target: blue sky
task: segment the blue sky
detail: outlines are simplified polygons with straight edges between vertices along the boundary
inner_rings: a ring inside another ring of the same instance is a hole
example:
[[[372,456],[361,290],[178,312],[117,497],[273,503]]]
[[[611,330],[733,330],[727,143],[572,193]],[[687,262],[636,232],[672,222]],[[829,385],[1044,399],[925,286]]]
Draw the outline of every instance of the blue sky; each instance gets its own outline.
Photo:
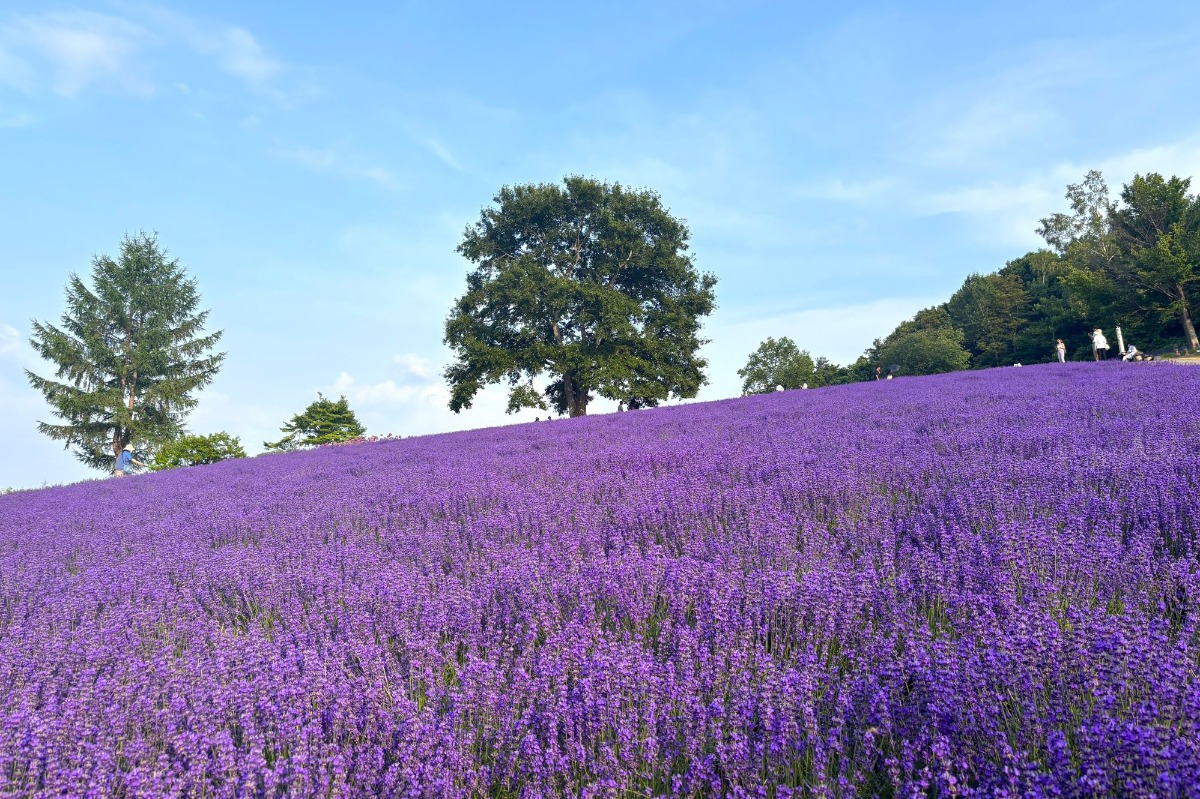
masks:
[[[696,264],[718,276],[718,310],[707,322],[709,379],[700,400],[737,395],[737,370],[762,338],[787,335],[812,352],[844,363],[921,307],[946,299],[970,272],[989,272],[1038,245],[1036,220],[1062,208],[1065,186],[1097,167],[1114,188],[1147,170],[1200,177],[1200,5],[1193,3],[997,3],[809,4],[793,2],[423,3],[337,4],[164,3],[8,0],[0,8],[0,431],[11,455],[0,461],[0,486],[30,487],[94,476],[33,427],[51,414],[22,371],[52,372],[27,347],[31,319],[57,321],[69,273],[89,274],[93,254],[116,254],[122,234],[151,230],[197,281],[229,358],[188,424],[195,433],[229,431],[255,451],[318,394],[346,395],[370,432],[407,435],[522,421],[503,413],[503,390],[489,391],[461,416],[446,411],[442,325],[469,265],[453,252],[463,230],[504,184],[553,181],[574,173],[656,190],[669,210],[689,221]]]

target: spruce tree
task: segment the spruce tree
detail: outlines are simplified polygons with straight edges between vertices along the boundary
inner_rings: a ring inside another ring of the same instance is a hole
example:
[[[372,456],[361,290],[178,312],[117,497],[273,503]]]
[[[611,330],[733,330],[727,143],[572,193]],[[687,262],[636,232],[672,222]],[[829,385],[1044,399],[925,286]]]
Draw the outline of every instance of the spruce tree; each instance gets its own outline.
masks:
[[[285,424],[280,430],[287,435],[278,442],[264,442],[264,447],[269,450],[289,451],[303,447],[334,443],[351,440],[363,436],[366,430],[359,422],[344,396],[335,402],[318,393],[318,400],[310,404],[303,413],[294,415],[291,421]]]
[[[143,233],[122,238],[119,257],[94,256],[90,287],[73,273],[66,288],[67,310],[61,317],[61,327],[34,321],[30,344],[46,360],[56,365],[56,381],[25,371],[32,385],[42,393],[61,423],[38,422],[39,431],[66,444],[83,463],[98,469],[111,471],[116,455],[130,443],[143,458],[157,447],[181,436],[187,415],[196,405],[195,392],[212,381],[225,356],[211,351],[222,332],[202,333],[209,311],[196,311],[201,298],[195,283],[176,259],[168,260],[155,235]]]

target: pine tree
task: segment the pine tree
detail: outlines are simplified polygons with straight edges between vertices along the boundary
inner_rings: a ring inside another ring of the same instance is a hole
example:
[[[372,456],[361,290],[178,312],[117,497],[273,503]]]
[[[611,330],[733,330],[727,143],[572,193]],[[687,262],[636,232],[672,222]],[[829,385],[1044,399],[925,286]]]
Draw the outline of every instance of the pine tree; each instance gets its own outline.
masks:
[[[282,440],[273,443],[264,441],[264,447],[270,450],[288,451],[308,446],[315,446],[346,441],[363,436],[366,430],[358,421],[344,396],[335,402],[318,393],[318,400],[310,404],[303,413],[294,415],[291,421],[284,425],[280,430],[286,434]]]
[[[91,289],[73,273],[66,288],[67,310],[61,317],[61,327],[34,321],[30,344],[45,359],[57,365],[58,382],[26,371],[32,386],[42,393],[62,424],[38,423],[39,431],[66,444],[81,461],[97,469],[110,470],[118,453],[130,443],[141,456],[180,436],[188,413],[197,403],[193,393],[211,382],[223,361],[225,353],[211,353],[222,332],[202,334],[208,311],[196,312],[200,299],[195,280],[189,278],[177,259],[168,260],[155,235],[143,233],[122,238],[118,260],[105,256],[94,257]]]

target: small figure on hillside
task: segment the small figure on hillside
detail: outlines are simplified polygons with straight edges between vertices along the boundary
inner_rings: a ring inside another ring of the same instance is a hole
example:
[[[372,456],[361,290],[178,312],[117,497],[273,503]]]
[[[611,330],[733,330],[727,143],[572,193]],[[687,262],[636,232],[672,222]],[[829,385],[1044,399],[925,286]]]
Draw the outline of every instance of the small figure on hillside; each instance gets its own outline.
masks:
[[[804,382],[801,387],[802,389],[806,390],[808,389],[808,385],[807,382]]]
[[[1100,328],[1096,328],[1092,335],[1092,342],[1095,360],[1098,361],[1106,358],[1109,347],[1108,342]]]
[[[875,380],[881,380],[881,367],[876,365],[875,370]]]
[[[1130,345],[1122,359],[1125,362],[1131,362],[1137,360],[1142,360],[1142,356],[1134,345]]]
[[[131,465],[145,468],[146,464],[134,458],[132,445],[126,445],[118,457],[116,463],[113,475],[118,478],[123,477],[130,472]]]
[[[1014,362],[1014,367],[1022,367],[1022,363],[1020,362],[1016,362],[1015,364]]]
[[[1055,348],[1057,359],[1059,363],[1065,363],[1066,353],[1066,346],[1063,340],[1061,338],[1057,339]]]
[[[780,392],[784,391],[784,387],[780,384],[777,384],[775,388],[775,392]]]

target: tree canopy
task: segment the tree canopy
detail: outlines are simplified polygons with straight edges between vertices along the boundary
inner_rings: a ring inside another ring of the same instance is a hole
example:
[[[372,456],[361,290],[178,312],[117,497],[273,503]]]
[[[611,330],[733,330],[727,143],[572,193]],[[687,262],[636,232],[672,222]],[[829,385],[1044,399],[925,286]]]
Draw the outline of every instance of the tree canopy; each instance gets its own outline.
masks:
[[[933,307],[918,312],[913,319],[904,322],[884,340],[875,342],[871,360],[889,371],[895,367],[896,373],[903,375],[927,375],[966,369],[970,360],[970,353],[964,348],[964,335],[953,323],[948,312],[942,307]]]
[[[115,456],[129,443],[141,454],[179,437],[188,414],[196,404],[194,392],[213,381],[225,354],[211,352],[222,332],[202,333],[209,311],[196,311],[201,299],[195,283],[175,258],[171,261],[152,233],[123,237],[117,259],[99,255],[93,259],[92,287],[72,273],[66,288],[67,311],[61,316],[61,327],[34,321],[30,343],[37,353],[56,366],[57,381],[26,371],[32,386],[42,393],[61,423],[38,422],[38,430],[72,448],[77,458],[95,469],[111,470]]]
[[[467,292],[456,301],[445,326],[445,340],[457,358],[444,372],[451,391],[450,408],[456,412],[468,407],[484,385],[506,382],[509,388],[508,412],[524,407],[547,408],[574,416],[585,415],[589,401],[597,395],[645,408],[672,397],[693,397],[704,382],[706,361],[698,356],[700,320],[714,309],[714,276],[696,270],[687,252],[689,232],[684,222],[665,211],[657,194],[576,176],[557,184],[528,184],[502,188],[476,224],[467,228],[457,251],[476,266],[467,278]],[[547,386],[536,384],[545,375]]]
[[[264,447],[269,450],[284,451],[351,440],[363,436],[366,431],[350,408],[344,395],[335,402],[318,393],[318,398],[301,413],[295,415],[280,430],[286,435],[277,442],[264,442]]]
[[[796,389],[809,384],[817,385],[817,376],[814,360],[806,350],[800,350],[790,338],[767,338],[750,356],[746,366],[738,370],[738,375],[743,378],[742,395],[767,393],[775,390],[776,386],[781,386],[785,389]]]
[[[1145,176],[1137,175],[1122,191],[1120,205],[1112,208],[1110,215],[1112,231],[1121,255],[1112,261],[1111,278],[1123,289],[1134,307],[1152,313],[1159,321],[1178,320],[1192,350],[1200,350],[1200,344],[1191,316],[1189,297],[1200,282],[1200,198],[1188,194],[1190,179],[1175,177],[1166,180],[1159,174],[1152,173]]]
[[[164,445],[158,449],[149,465],[151,470],[156,471],[182,467],[215,463],[227,459],[246,457],[246,453],[242,447],[239,438],[232,436],[225,432],[219,432],[207,436],[197,435],[188,435]]]

